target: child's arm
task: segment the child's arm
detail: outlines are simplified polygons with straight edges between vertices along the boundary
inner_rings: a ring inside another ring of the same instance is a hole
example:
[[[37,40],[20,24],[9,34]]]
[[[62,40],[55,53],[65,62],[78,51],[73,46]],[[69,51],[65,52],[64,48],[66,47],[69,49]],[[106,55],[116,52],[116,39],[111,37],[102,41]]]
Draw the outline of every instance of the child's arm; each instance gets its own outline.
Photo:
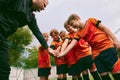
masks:
[[[68,39],[65,39],[61,47],[61,51],[59,52],[63,52],[67,46],[69,41]]]
[[[51,55],[55,57],[57,55],[55,54],[59,52],[56,50],[51,49],[53,48],[48,47],[47,50],[49,53]]]
[[[75,40],[74,38],[72,41],[63,52],[59,52],[61,53],[56,57],[61,57],[65,55],[74,47],[77,42],[76,38]]]
[[[118,39],[116,37],[112,32],[112,31],[105,26],[103,24],[99,23],[98,28],[103,31],[112,39],[115,46],[119,49],[120,47],[120,43]]]
[[[61,49],[61,46],[60,46],[56,49],[59,53]]]

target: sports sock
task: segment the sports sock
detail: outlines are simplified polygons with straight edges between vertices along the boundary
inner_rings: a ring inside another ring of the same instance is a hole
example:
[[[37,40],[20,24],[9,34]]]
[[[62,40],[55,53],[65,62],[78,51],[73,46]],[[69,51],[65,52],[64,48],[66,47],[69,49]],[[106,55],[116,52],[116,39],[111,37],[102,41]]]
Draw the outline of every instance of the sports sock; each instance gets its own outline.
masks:
[[[102,80],[112,80],[109,75],[108,73],[107,75],[101,76]]]
[[[92,72],[91,73],[92,77],[93,75],[94,80],[102,80],[98,72],[96,71]]]
[[[78,80],[82,80],[82,77],[78,77]]]

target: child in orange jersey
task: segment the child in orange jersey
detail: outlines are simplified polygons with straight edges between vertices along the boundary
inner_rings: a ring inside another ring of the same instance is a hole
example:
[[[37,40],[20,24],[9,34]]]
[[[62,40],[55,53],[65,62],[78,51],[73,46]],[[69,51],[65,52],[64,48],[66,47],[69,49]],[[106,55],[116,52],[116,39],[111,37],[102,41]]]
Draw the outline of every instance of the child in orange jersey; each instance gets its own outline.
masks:
[[[59,58],[55,57],[56,68],[57,70],[56,69],[58,77],[57,80],[67,80],[66,75],[67,71],[67,67],[65,59],[65,57],[63,57]],[[52,39],[51,46],[50,47],[55,50],[59,50],[60,49],[61,41],[59,37],[59,33],[57,29],[52,29],[50,32],[50,36],[51,36],[53,40]]]
[[[67,55],[65,55],[65,57],[68,67],[68,74],[72,76],[72,80],[74,80],[78,79],[78,76],[79,78],[78,74],[79,76],[77,65],[76,62],[77,64],[77,60],[74,53],[76,48],[75,46],[74,48],[69,51]],[[73,28],[68,26],[64,26],[65,28],[68,32],[68,33],[65,37],[65,39],[62,45],[61,50],[61,51],[65,49],[68,44],[70,43],[74,36],[75,31],[74,30]],[[79,79],[80,80],[80,77]]]
[[[63,43],[65,39],[66,33],[65,31],[60,31],[59,35],[61,39],[59,49],[60,52],[61,46]],[[68,75],[64,74],[64,78],[66,78],[66,80],[67,80],[67,76]],[[67,64],[66,66],[67,68],[65,69],[68,69]],[[66,63],[66,59],[64,59],[65,61]]]
[[[97,67],[98,71],[100,74],[102,78],[102,80],[111,80],[111,79],[108,74],[108,72],[110,72],[114,71],[114,72],[113,76],[115,80],[120,80],[120,62],[117,55],[117,51],[116,48],[120,49],[120,43],[111,31],[101,23],[101,21],[94,18],[89,18],[85,23],[81,21],[80,17],[76,14],[71,14],[73,15],[70,15],[67,21],[67,23],[73,27],[74,28],[78,29],[73,40],[65,50],[58,56],[62,56],[66,54],[70,51],[72,47],[76,44],[78,40],[83,39],[88,42],[92,49],[92,53],[94,60],[95,63]]]
[[[48,79],[50,72],[51,67],[50,60],[50,56],[48,52],[45,48],[42,47],[44,46],[40,46],[38,49],[38,75],[40,78],[40,80],[48,80]],[[48,41],[49,37],[48,33],[43,33],[43,36],[46,41]]]
[[[92,55],[90,47],[87,43],[88,42],[86,42],[82,39],[77,43],[76,43],[73,49],[74,49],[74,53],[72,54],[74,54],[76,59],[77,59],[77,64],[78,70],[76,70],[80,73],[78,74],[83,73],[83,77],[85,80],[89,80],[89,78],[88,69],[89,69],[94,79],[99,80],[101,80],[99,75],[98,74],[95,67],[93,70],[92,68],[94,64],[92,59]],[[63,51],[64,50],[68,43],[69,38],[70,38],[70,34],[71,36],[72,34],[71,39],[73,39],[75,34],[75,30],[69,25],[68,25],[66,21],[64,24],[65,29],[69,32],[69,37],[68,39],[68,36],[62,46]],[[80,78],[78,79],[80,80]],[[70,30],[71,29],[73,30]],[[62,53],[62,50],[61,51]]]
[[[89,70],[94,80],[101,80],[101,78],[97,70],[95,63],[93,61],[92,57],[92,53],[90,47],[87,43],[88,42],[86,42],[82,39],[81,38],[78,42],[76,47],[77,47],[74,53],[75,53],[76,58],[77,60],[77,64],[79,73],[82,73],[83,75],[84,80],[90,80],[89,77],[89,75],[88,70]]]

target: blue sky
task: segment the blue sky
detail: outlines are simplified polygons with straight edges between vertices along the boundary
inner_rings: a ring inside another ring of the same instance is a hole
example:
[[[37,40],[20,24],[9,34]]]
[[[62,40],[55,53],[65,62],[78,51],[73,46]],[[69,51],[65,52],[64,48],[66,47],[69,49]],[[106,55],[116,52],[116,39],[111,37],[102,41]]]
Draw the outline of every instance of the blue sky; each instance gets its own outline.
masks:
[[[70,14],[75,13],[79,15],[84,22],[87,18],[92,17],[94,17],[102,21],[103,24],[107,26],[111,31],[112,29],[112,32],[115,32],[119,27],[120,29],[120,0],[49,0],[49,3],[45,10],[40,12],[41,13],[36,13],[36,18],[38,23],[39,29],[40,27],[41,32],[49,32],[51,29],[55,28],[59,30],[59,31],[61,30],[65,30],[63,26],[65,20],[67,19]],[[36,41],[35,39],[33,44],[38,44],[37,39]]]

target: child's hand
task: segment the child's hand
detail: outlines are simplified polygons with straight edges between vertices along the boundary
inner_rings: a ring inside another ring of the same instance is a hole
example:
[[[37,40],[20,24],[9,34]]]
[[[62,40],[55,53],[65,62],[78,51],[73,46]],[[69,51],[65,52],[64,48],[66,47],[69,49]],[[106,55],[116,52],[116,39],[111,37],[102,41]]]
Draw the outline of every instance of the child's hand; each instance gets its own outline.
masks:
[[[56,49],[55,51],[54,49],[55,53],[55,57],[57,57],[57,54],[58,56],[60,52]]]
[[[47,49],[50,54],[55,57],[57,56],[58,51],[56,50],[54,50],[50,48]]]
[[[63,52],[61,52],[57,55],[58,59],[59,57],[63,57],[64,56]]]

